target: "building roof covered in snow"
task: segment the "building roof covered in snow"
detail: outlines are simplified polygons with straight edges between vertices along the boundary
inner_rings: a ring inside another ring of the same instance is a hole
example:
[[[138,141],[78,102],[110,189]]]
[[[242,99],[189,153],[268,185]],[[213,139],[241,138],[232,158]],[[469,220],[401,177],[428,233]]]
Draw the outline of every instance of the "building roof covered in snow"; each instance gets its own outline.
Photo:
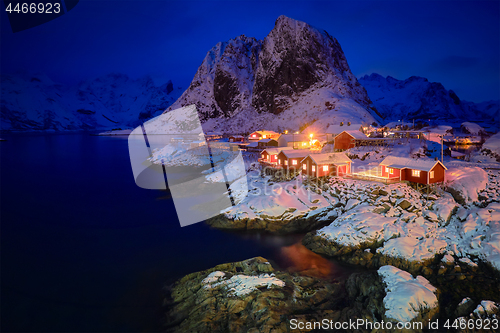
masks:
[[[250,134],[252,134],[256,133],[262,135],[278,135],[279,133],[272,131],[262,130],[260,131],[255,131]]]
[[[381,165],[397,169],[402,169],[406,168],[424,171],[430,171],[436,164],[440,164],[446,169],[447,169],[442,162],[438,160],[426,159],[415,159],[403,157],[389,156],[383,160],[380,164]]]
[[[322,154],[312,154],[308,155],[317,165],[324,164],[334,164],[338,165],[341,164],[346,164],[351,162],[351,158],[350,160],[345,153],[324,153]]]
[[[339,135],[345,132],[351,136],[356,139],[367,139],[367,136],[363,133],[358,130],[345,130],[340,133],[339,134]]]
[[[271,141],[277,141],[273,139],[269,139],[269,138],[267,139],[262,139],[257,142],[262,143],[267,143]]]
[[[292,147],[275,147],[271,148],[267,148],[262,151],[263,154],[265,152],[271,155],[279,154],[280,151],[285,150],[290,150],[294,148]]]
[[[288,158],[306,157],[309,153],[310,151],[306,149],[295,149],[291,150],[283,150],[282,153]]]

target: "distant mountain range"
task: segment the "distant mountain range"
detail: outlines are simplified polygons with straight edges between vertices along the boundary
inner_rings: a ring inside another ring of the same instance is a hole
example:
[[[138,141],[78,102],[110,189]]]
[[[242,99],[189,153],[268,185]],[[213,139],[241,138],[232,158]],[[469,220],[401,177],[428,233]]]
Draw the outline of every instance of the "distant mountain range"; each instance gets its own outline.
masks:
[[[398,80],[389,76],[385,77],[378,74],[372,74],[361,77],[359,81],[366,89],[375,106],[386,122],[399,120],[411,122],[412,120],[419,121],[435,123],[443,123],[458,124],[465,121],[469,121],[485,123],[486,127],[494,127],[500,125],[500,101],[492,101],[476,103],[461,100],[452,90],[446,90],[441,83],[430,82],[425,78],[413,76],[405,80]]]
[[[220,42],[209,51],[199,67],[189,87],[183,92],[170,82],[157,87],[149,76],[134,80],[122,74],[111,74],[70,87],[54,83],[43,75],[2,75],[2,94],[0,116],[1,130],[87,130],[137,126],[142,122],[162,113],[192,104],[196,105],[205,131],[212,130],[231,133],[242,133],[265,128],[276,131],[308,128],[318,133],[342,122],[383,124],[393,121],[420,121],[458,125],[465,121],[478,122],[487,129],[496,130],[500,120],[500,101],[477,103],[462,101],[454,92],[424,78],[413,76],[403,81],[374,74],[357,79],[351,72],[340,44],[329,33],[285,16],[279,16],[272,30],[264,40],[240,36],[225,42]]]
[[[135,127],[144,121],[161,113],[179,97],[181,90],[174,87],[171,81],[157,87],[149,76],[133,80],[124,74],[111,74],[91,80],[86,81],[74,86],[69,86],[55,83],[49,78],[42,74],[31,75],[23,74],[21,75],[1,75],[1,82],[2,96],[0,114],[0,129],[8,131],[41,130],[83,130],[110,129],[120,127]]]

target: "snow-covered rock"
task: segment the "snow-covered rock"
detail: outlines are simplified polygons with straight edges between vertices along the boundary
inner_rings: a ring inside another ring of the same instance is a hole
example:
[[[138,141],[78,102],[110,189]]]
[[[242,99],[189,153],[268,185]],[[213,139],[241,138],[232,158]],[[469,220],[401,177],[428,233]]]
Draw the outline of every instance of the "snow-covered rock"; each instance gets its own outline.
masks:
[[[477,135],[486,134],[486,132],[484,128],[479,125],[475,123],[469,122],[463,122],[460,127],[460,128],[464,133],[473,135]]]
[[[437,290],[428,280],[421,276],[414,277],[409,273],[389,265],[379,267],[378,272],[386,286],[386,295],[384,298],[384,304],[386,308],[385,316],[390,320],[401,322],[408,322],[414,319],[420,314],[422,310],[437,310],[438,304],[438,300],[436,294]]]
[[[446,190],[451,193],[458,203],[463,204],[474,202],[478,200],[478,193],[486,188],[488,181],[488,176],[485,170],[478,167],[465,167],[461,168],[450,168],[446,174],[447,183]]]

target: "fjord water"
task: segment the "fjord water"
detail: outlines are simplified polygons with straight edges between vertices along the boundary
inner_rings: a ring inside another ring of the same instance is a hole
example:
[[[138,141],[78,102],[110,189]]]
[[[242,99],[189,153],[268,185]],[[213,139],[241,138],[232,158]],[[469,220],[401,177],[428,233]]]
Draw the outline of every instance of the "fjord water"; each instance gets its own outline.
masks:
[[[290,256],[302,257],[300,265],[307,269],[308,251],[301,248],[286,248],[300,241],[300,235],[286,237],[239,234],[210,229],[202,223],[181,228],[168,192],[142,189],[135,185],[130,164],[126,138],[102,137],[85,134],[68,134],[36,135],[7,135],[8,141],[0,142],[1,198],[1,307],[2,331],[76,332],[117,331],[162,331],[162,286],[189,273],[209,268],[222,263],[262,256],[289,268]],[[338,277],[349,273],[349,269],[333,264],[318,264],[318,257],[311,266],[318,266]]]

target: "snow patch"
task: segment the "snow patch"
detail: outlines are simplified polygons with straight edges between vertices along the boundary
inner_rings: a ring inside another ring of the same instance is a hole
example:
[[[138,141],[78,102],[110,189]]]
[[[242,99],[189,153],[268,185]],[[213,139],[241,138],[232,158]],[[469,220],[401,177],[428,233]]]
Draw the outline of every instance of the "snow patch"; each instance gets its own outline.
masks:
[[[438,306],[438,301],[436,295],[437,289],[430,284],[428,280],[421,276],[413,278],[411,274],[407,272],[390,265],[379,267],[378,273],[386,285],[386,295],[383,300],[386,311],[386,317],[393,320],[401,322],[408,322],[417,317],[421,308],[434,308]]]

